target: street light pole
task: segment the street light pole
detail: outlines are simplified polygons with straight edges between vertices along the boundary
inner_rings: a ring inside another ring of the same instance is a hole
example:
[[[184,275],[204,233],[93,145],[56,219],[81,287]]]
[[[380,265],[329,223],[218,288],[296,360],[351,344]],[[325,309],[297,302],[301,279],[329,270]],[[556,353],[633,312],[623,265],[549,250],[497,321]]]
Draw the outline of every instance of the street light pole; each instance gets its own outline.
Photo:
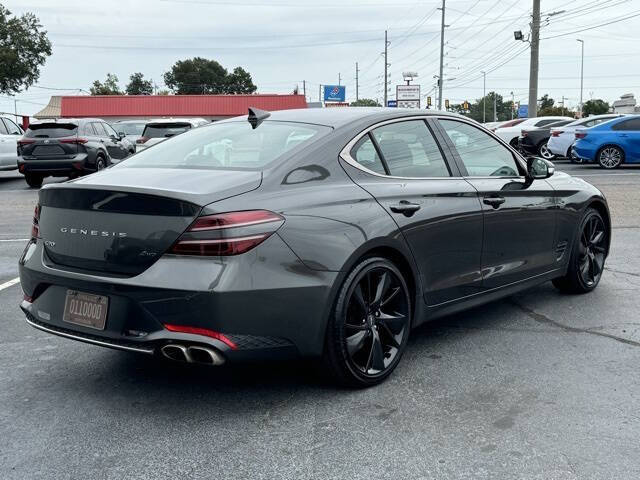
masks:
[[[537,116],[538,79],[539,59],[539,43],[540,21],[540,0],[533,0],[533,7],[531,27],[531,38],[530,43],[531,47],[529,84],[528,118],[532,118]]]
[[[513,120],[514,116],[515,104],[515,100],[514,93],[515,92],[511,91],[512,99],[511,117],[511,120]]]
[[[581,72],[580,93],[580,115],[582,118],[583,108],[583,85],[584,63],[584,40],[580,39],[576,40],[581,43]]]
[[[486,123],[486,72],[482,71],[481,72],[483,75],[483,123]]]
[[[438,82],[439,82],[438,105],[438,110],[442,110],[443,86],[444,81],[443,74],[444,45],[445,14],[445,0],[442,0],[442,7],[441,34],[440,57],[439,73],[439,77]]]

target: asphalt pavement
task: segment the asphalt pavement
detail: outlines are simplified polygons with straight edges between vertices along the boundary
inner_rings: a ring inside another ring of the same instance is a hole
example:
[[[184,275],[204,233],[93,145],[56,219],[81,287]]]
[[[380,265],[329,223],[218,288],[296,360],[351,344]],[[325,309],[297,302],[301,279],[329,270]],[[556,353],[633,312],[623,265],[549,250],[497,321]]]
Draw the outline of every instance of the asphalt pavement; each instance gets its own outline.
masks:
[[[188,367],[74,342],[39,332],[26,325],[18,307],[22,294],[19,284],[7,285],[17,277],[17,261],[28,235],[37,192],[28,188],[18,173],[0,173],[0,479],[152,479],[165,478],[290,479],[636,479],[640,477],[640,255],[640,168],[626,167],[612,172],[558,161],[557,168],[579,176],[601,188],[609,199],[613,220],[612,250],[599,288],[584,296],[561,295],[549,283],[522,294],[434,322],[413,332],[407,352],[395,373],[382,386],[358,391],[338,389],[324,381],[309,362],[251,365],[217,369]]]

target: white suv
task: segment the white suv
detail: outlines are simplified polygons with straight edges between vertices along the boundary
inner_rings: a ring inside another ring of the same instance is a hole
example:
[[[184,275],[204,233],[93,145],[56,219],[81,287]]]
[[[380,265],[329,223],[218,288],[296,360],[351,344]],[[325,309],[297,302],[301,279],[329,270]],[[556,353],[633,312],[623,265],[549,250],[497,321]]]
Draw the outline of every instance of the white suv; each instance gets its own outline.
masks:
[[[518,149],[518,138],[520,135],[522,130],[537,127],[543,127],[552,123],[563,120],[572,120],[572,117],[552,116],[546,116],[544,117],[538,117],[530,118],[514,126],[496,129],[494,133],[503,140],[515,148]]]
[[[17,162],[18,157],[17,152],[17,141],[21,138],[24,133],[21,127],[11,120],[2,116],[0,119],[0,171],[18,169]]]
[[[136,152],[139,152],[162,141],[196,127],[209,123],[208,121],[202,118],[166,118],[147,122],[142,133],[142,136],[136,140]]]
[[[600,115],[595,115],[585,118],[577,120],[564,126],[551,129],[551,135],[547,144],[548,149],[554,154],[560,156],[570,158],[570,150],[575,140],[575,131],[577,127],[589,128],[604,122],[621,116],[621,114],[604,114]]]

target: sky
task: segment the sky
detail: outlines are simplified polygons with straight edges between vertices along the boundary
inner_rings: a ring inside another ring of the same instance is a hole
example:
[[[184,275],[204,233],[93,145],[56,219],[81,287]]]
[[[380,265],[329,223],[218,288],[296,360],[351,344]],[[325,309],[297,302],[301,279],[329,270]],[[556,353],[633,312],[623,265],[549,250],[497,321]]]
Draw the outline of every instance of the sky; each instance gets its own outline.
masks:
[[[216,60],[229,70],[239,65],[250,72],[260,93],[290,93],[297,84],[302,93],[304,79],[308,101],[318,101],[319,85],[346,84],[347,100],[355,100],[356,61],[359,68],[359,97],[383,100],[384,31],[388,29],[389,98],[393,98],[404,71],[417,71],[423,97],[434,96],[434,78],[439,68],[441,0],[30,0],[0,0],[14,14],[32,12],[39,18],[53,45],[53,52],[42,69],[39,83],[16,96],[18,114],[32,114],[43,108],[52,94],[73,94],[88,90],[94,80],[103,80],[109,72],[117,75],[123,89],[132,73],[141,72],[163,89],[163,74],[178,60],[199,56]],[[626,93],[640,94],[640,0],[541,0],[542,20],[540,49],[539,96],[547,94],[559,103],[564,95],[566,105],[573,108],[579,103],[581,45],[576,39],[584,39],[584,101],[597,97],[611,102]],[[513,32],[520,29],[527,36],[533,0],[446,0],[444,97],[454,103],[483,97],[483,70],[486,74],[486,92],[494,91],[508,99],[528,103],[529,44],[514,40]],[[0,112],[14,112],[14,100],[0,97]]]

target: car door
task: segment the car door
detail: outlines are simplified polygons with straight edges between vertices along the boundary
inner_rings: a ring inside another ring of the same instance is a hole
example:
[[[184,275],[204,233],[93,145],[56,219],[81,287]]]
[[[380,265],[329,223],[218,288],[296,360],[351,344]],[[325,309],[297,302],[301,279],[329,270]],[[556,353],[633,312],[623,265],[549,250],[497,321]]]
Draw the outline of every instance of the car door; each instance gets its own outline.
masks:
[[[456,165],[447,161],[427,121],[423,117],[382,122],[354,139],[355,144],[342,156],[363,172],[355,175],[354,181],[371,194],[396,222],[411,250],[420,274],[426,304],[437,305],[481,291],[482,209],[474,188],[461,177]]]
[[[17,150],[16,137],[10,135],[4,123],[0,119],[0,167],[8,167],[16,165],[17,157]]]
[[[499,287],[544,273],[554,268],[556,235],[556,210],[555,192],[546,180],[528,180],[525,176],[525,167],[511,150],[488,133],[469,122],[441,117],[438,121],[463,177],[478,191],[484,214],[484,227],[482,257],[483,288],[488,289]]]
[[[108,123],[103,123],[102,125],[107,133],[109,144],[108,148],[111,147],[109,151],[111,157],[117,159],[123,159],[127,157],[129,153],[127,148],[119,138],[118,135],[112,127]]]
[[[623,148],[625,155],[625,162],[635,163],[640,161],[640,118],[634,117],[618,123],[612,126],[612,133],[614,134],[616,142]]]

